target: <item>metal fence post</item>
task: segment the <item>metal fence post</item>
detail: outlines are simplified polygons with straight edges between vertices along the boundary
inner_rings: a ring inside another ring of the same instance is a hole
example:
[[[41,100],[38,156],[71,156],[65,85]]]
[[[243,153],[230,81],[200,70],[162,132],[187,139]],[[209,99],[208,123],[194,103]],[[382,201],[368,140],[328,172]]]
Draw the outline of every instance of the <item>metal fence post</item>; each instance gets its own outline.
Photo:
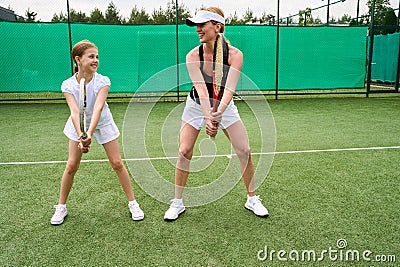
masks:
[[[278,100],[279,82],[279,48],[280,30],[280,0],[277,0],[277,26],[276,45],[276,68],[275,73],[276,71],[276,75],[275,80],[276,78],[275,85],[275,99]]]
[[[180,100],[180,86],[179,69],[179,33],[179,29],[178,25],[179,21],[178,14],[178,0],[176,0],[176,65],[177,85],[177,95],[178,103]]]
[[[371,14],[371,20],[369,32],[369,46],[368,63],[367,82],[366,98],[367,97],[369,97],[370,91],[371,82],[372,64],[373,53],[374,39],[374,22],[375,4],[375,0],[372,1]]]
[[[69,0],[67,0],[67,10],[68,24],[69,40],[69,44],[70,50],[69,48],[71,68],[72,75],[74,75],[75,72],[74,67],[74,62],[72,58],[72,41],[71,26],[70,15]]]
[[[396,77],[395,86],[395,91],[398,92],[399,90],[399,85],[400,67],[400,46],[399,44],[398,55],[398,61]],[[398,14],[397,27],[396,31],[400,33],[400,0],[399,3]],[[399,41],[400,43],[400,40]]]

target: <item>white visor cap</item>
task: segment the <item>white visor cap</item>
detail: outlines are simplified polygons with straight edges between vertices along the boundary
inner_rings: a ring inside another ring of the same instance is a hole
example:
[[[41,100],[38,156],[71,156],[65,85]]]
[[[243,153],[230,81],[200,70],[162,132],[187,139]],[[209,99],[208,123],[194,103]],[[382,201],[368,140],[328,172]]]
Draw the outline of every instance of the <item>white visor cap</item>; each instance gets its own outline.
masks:
[[[214,21],[219,22],[223,24],[225,24],[225,18],[220,15],[216,13],[204,10],[200,10],[196,15],[195,17],[189,18],[186,19],[186,24],[189,26],[195,26],[198,24],[204,23],[210,21]]]

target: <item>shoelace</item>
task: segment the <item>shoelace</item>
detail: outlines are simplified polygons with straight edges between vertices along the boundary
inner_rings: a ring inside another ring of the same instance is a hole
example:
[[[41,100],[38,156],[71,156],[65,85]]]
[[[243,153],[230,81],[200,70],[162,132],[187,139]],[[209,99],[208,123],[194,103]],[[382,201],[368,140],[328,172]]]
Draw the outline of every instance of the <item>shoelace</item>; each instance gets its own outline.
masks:
[[[180,208],[184,205],[180,205],[175,202],[175,200],[171,200],[171,204],[170,207],[176,208]]]
[[[128,206],[132,209],[134,209],[132,210],[136,212],[140,211],[139,205],[138,204],[136,205],[132,205]]]
[[[256,195],[252,200],[253,204],[255,205],[261,203],[262,200],[259,195]]]
[[[62,207],[58,205],[55,205],[54,207],[56,210],[55,214],[56,212],[56,214],[60,214],[64,212],[66,208]]]

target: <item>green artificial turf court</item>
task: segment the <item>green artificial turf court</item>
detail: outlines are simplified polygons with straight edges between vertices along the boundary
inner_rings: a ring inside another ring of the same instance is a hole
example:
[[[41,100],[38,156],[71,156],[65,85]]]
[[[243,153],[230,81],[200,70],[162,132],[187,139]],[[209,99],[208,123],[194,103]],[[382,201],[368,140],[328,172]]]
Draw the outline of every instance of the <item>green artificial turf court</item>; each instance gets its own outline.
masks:
[[[189,208],[176,222],[168,223],[163,221],[163,216],[169,205],[155,200],[139,187],[132,176],[135,195],[145,213],[145,219],[139,223],[131,220],[125,196],[101,146],[93,144],[90,153],[86,155],[77,174],[68,202],[69,215],[62,226],[53,227],[49,222],[57,202],[61,177],[67,158],[67,140],[62,131],[69,114],[67,104],[0,104],[1,137],[0,156],[0,266],[398,266],[400,259],[400,233],[399,229],[400,207],[399,159],[400,155],[400,98],[396,95],[387,97],[369,97],[287,99],[269,102],[275,121],[276,133],[276,154],[268,176],[257,190],[271,214],[269,218],[258,218],[244,208],[246,194],[242,180],[219,200],[203,206]],[[163,157],[162,148],[157,144],[159,123],[163,121],[162,114],[167,114],[179,103],[158,103],[156,107],[158,116],[150,116],[149,137],[148,149],[150,157]],[[189,177],[189,186],[207,184],[230,159],[221,156],[208,168]],[[258,143],[251,140],[258,132],[251,113],[244,102],[236,101],[238,108],[249,134],[253,153],[257,152]],[[174,180],[174,166],[164,159],[151,160],[155,169],[170,181]],[[117,125],[122,129],[127,103],[109,103]],[[220,132],[217,141],[226,146]],[[259,164],[259,156],[254,154],[254,161]]]

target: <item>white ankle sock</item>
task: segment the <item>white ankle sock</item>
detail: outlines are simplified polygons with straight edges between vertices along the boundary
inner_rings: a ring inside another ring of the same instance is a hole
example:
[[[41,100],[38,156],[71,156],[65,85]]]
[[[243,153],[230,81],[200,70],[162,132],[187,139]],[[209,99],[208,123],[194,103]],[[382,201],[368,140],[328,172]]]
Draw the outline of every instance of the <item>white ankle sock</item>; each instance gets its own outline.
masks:
[[[183,204],[183,200],[181,199],[175,198],[175,201],[173,201],[177,204],[182,206]]]

